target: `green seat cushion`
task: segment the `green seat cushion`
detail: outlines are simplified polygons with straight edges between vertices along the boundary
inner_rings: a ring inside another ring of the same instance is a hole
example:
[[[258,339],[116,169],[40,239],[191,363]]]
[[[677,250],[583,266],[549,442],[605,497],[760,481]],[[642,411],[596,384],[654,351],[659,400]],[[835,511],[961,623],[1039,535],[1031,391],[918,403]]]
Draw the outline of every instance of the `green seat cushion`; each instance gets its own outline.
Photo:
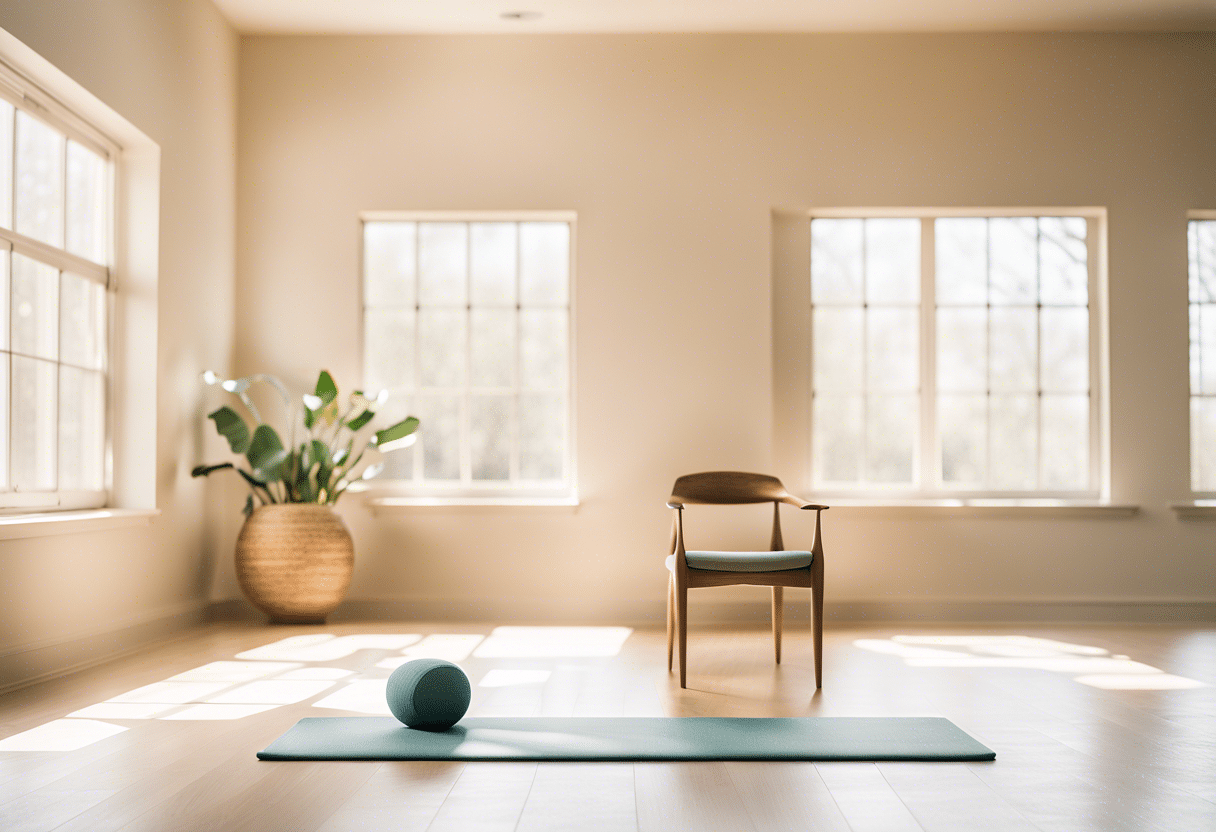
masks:
[[[812,564],[813,556],[809,551],[784,550],[751,552],[735,551],[686,551],[686,559],[689,567],[693,569],[718,571],[759,572],[778,571],[805,568]]]

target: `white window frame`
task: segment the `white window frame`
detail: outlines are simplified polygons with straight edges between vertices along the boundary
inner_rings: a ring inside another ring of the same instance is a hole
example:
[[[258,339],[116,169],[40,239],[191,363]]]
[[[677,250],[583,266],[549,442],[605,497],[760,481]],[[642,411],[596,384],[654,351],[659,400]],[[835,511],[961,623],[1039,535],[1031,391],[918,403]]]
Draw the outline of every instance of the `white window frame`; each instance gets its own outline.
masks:
[[[398,505],[578,505],[576,452],[576,308],[577,212],[561,210],[445,211],[380,210],[359,212],[360,361],[364,353],[366,305],[363,226],[370,222],[449,222],[466,223],[489,222],[560,222],[569,226],[567,328],[566,446],[563,460],[564,482],[558,487],[547,487],[516,480],[500,485],[477,485],[472,481],[467,456],[469,443],[467,418],[461,420],[462,480],[458,482],[423,482],[400,480],[375,480],[353,484],[350,490],[365,493],[374,508],[382,509]],[[517,470],[518,448],[513,446],[511,456],[512,475]],[[414,353],[416,379],[419,354],[416,347]],[[517,379],[519,355],[517,342],[516,359]],[[415,472],[422,462],[415,458]],[[425,421],[418,432],[425,433]],[[415,327],[415,344],[419,332]],[[521,309],[517,299],[516,310]]]
[[[813,394],[812,306],[805,310],[806,343],[806,426],[787,432],[803,436],[806,450],[802,477],[805,490],[822,497],[858,501],[928,502],[946,500],[956,503],[1043,502],[1088,504],[1109,502],[1109,407],[1108,314],[1106,264],[1106,209],[1098,207],[1052,207],[904,208],[813,208],[805,213],[807,255],[809,259],[810,220],[817,219],[915,218],[921,220],[920,327],[918,440],[913,453],[913,485],[868,483],[852,487],[817,487],[812,476],[813,442],[811,420]],[[1042,490],[1006,491],[948,488],[941,484],[941,451],[936,420],[936,364],[935,239],[933,218],[976,217],[1034,217],[1075,216],[1087,219],[1090,409],[1089,443],[1090,489],[1075,491]],[[806,296],[809,300],[809,271],[802,276],[808,285]]]
[[[1189,461],[1190,469],[1189,486],[1194,499],[1205,500],[1216,499],[1216,489],[1196,489],[1196,433],[1192,422],[1193,402],[1198,398],[1215,399],[1216,395],[1197,392],[1190,383],[1190,367],[1188,366],[1188,423],[1191,427],[1188,431]],[[1195,210],[1186,211],[1186,230],[1189,249],[1189,227],[1192,222],[1199,221],[1216,222],[1216,210]],[[1192,303],[1189,296],[1190,275],[1189,270],[1189,250],[1188,253],[1187,263],[1188,275],[1188,365],[1195,345],[1191,342],[1189,334],[1189,313]],[[1216,436],[1207,437],[1208,446],[1216,445]]]
[[[7,492],[11,499],[0,508],[0,539],[30,537],[145,523],[158,513],[156,506],[158,269],[160,196],[160,147],[149,137],[75,81],[4,30],[0,28],[0,96],[83,145],[109,159],[110,208],[106,263],[100,265],[3,228],[0,248],[33,254],[37,259],[106,286],[107,318],[105,379],[106,425],[105,492],[43,492]]]
[[[98,284],[106,290],[106,331],[104,335],[106,360],[101,371],[105,379],[103,389],[103,412],[105,421],[103,487],[99,490],[18,491],[11,486],[0,491],[0,513],[14,513],[35,510],[63,510],[101,508],[109,503],[112,479],[112,440],[111,371],[109,357],[113,348],[113,293],[116,282],[113,268],[116,210],[114,169],[120,150],[117,144],[49,96],[43,94],[7,66],[0,64],[0,96],[17,110],[45,124],[102,157],[107,164],[106,198],[108,226],[105,231],[106,252],[103,263],[96,263],[66,250],[50,245],[0,225],[0,251],[20,254],[63,272],[69,272]],[[11,465],[12,371],[10,367],[7,420],[9,419],[7,464]],[[13,212],[12,225],[16,224],[16,198],[15,151],[14,147],[10,200]],[[68,192],[66,184],[61,195],[64,221],[66,225]],[[65,140],[62,151],[64,176],[67,170],[66,157],[68,145]],[[55,423],[58,432],[58,393]]]

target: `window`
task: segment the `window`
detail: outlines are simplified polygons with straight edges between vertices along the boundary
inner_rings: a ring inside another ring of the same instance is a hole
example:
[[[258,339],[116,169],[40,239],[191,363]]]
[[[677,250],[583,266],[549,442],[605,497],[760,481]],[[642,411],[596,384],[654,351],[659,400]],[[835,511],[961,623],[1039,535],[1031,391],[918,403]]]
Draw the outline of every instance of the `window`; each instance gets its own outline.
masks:
[[[571,292],[573,216],[564,214],[464,215],[367,214],[363,226],[363,356],[365,388],[390,391],[387,408],[397,415],[415,414],[422,422],[416,446],[390,455],[380,479],[405,494],[476,498],[500,495],[558,498],[573,497],[571,362]]]
[[[920,496],[1093,497],[1100,491],[1100,437],[1097,334],[1091,320],[1096,292],[1095,245],[1098,216],[1072,212],[1005,215],[992,211],[968,216],[935,212],[912,216],[813,215],[810,222],[811,392],[810,468],[812,487],[819,492],[894,492]]]
[[[33,91],[12,92],[12,79],[0,80],[0,157],[0,415],[0,509],[19,510],[99,507],[106,504],[110,480],[108,472],[108,352],[113,203],[112,144],[75,120],[60,116],[50,102],[44,106]]]
[[[1192,488],[1195,492],[1216,493],[1216,212],[1193,212],[1188,224],[1190,354],[1191,471]]]

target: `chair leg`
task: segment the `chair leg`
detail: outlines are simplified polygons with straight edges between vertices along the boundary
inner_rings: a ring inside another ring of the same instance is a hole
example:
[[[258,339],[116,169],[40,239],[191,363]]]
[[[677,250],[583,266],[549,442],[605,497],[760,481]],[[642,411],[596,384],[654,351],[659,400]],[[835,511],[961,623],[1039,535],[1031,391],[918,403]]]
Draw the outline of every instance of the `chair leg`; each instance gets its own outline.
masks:
[[[771,614],[775,661],[779,665],[781,661],[781,655],[783,620],[783,586],[772,586],[772,610]]]
[[[819,580],[811,587],[812,599],[813,636],[815,659],[815,677],[817,689],[822,687],[822,658],[823,654],[822,637],[823,588],[821,575]]]
[[[686,683],[687,671],[687,609],[688,587],[676,584],[675,589],[675,603],[678,634],[679,667],[680,685],[682,689],[687,687]]]
[[[667,596],[667,613],[666,617],[667,629],[667,650],[668,672],[671,672],[673,664],[674,630],[674,615],[675,595],[674,576],[669,574],[669,582]]]

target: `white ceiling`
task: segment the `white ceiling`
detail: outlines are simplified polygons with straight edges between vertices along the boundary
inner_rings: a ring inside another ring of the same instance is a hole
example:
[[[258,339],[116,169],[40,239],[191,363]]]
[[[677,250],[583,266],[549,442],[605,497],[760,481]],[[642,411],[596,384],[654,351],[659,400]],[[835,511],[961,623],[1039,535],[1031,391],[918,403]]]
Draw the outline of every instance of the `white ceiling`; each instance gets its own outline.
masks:
[[[250,33],[511,33],[534,32],[641,32],[1044,31],[1153,31],[1216,30],[1216,0],[213,0],[239,31]],[[503,20],[502,12],[541,12],[539,20]]]

